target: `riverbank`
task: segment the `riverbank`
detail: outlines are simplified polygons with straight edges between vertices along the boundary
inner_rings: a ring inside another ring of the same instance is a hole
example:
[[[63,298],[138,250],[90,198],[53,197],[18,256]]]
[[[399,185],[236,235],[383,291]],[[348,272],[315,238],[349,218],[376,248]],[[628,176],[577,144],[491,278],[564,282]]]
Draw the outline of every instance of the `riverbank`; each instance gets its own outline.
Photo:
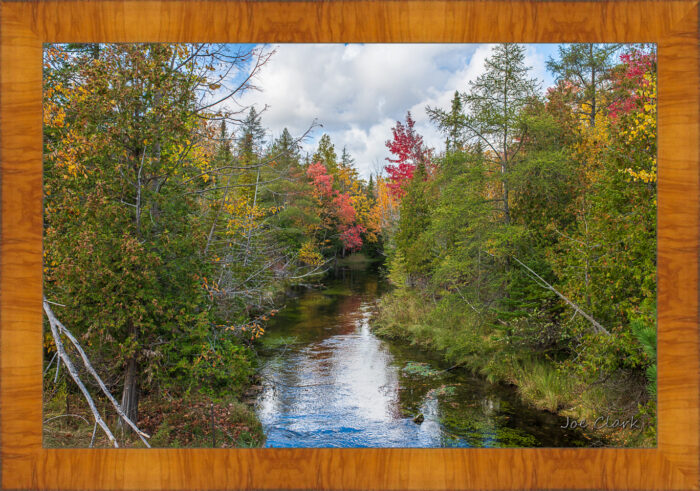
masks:
[[[137,426],[151,436],[148,443],[154,448],[232,448],[259,447],[264,443],[265,437],[260,423],[252,407],[258,384],[252,384],[241,397],[232,395],[215,398],[195,393],[174,396],[167,393],[145,395],[141,398]],[[68,393],[59,390],[43,404],[43,446],[47,448],[88,448],[91,443],[94,448],[112,448],[104,432],[98,428],[93,440],[93,416],[81,395]],[[144,444],[134,433],[122,435],[117,429],[115,434],[122,448],[145,448]],[[97,399],[96,403],[110,428],[115,431],[118,421],[107,401]]]
[[[191,342],[186,349],[189,359],[161,370],[156,383],[140,391],[136,425],[151,437],[148,441],[152,448],[236,448],[259,447],[265,443],[265,434],[254,408],[258,392],[262,389],[261,380],[257,372],[257,354],[254,347],[260,348],[265,337],[261,332],[248,333],[244,328],[219,338],[217,350]],[[106,435],[98,426],[93,438],[94,416],[83,396],[77,390],[73,383],[65,378],[65,371],[61,370],[58,382],[54,384],[55,364],[44,377],[43,428],[43,445],[47,448],[113,448]],[[117,414],[109,401],[99,391],[92,391],[92,397],[100,413],[122,448],[145,448],[139,436],[132,433],[119,431]],[[307,289],[309,285],[297,286],[293,282],[280,281],[270,285],[267,293],[275,307],[281,308],[285,302]],[[252,324],[258,319],[263,319],[262,327],[278,310],[251,311],[244,315]],[[373,260],[352,255],[344,259],[344,263],[359,265],[363,268]],[[112,388],[114,396],[119,397],[119,391]]]
[[[270,323],[260,341],[259,359],[263,390],[259,393],[256,410],[266,433],[266,447],[399,447],[480,447],[583,447],[597,444],[584,438],[580,431],[562,428],[566,418],[525,405],[512,387],[496,384],[463,370],[453,370],[437,356],[404,342],[378,338],[370,329],[372,316],[378,300],[387,290],[387,283],[376,268],[354,268],[348,265],[331,271],[323,281],[323,287],[300,290]]]
[[[439,301],[424,298],[416,292],[405,288],[391,291],[382,297],[372,323],[375,334],[439,353],[450,364],[480,375],[492,382],[515,386],[522,400],[533,407],[567,417],[573,423],[585,425],[584,429],[590,440],[601,439],[607,447],[647,447],[656,445],[653,425],[649,425],[653,412],[649,406],[643,407],[636,403],[645,389],[645,380],[633,374],[620,373],[601,381],[587,382],[571,371],[546,358],[510,348],[504,340],[493,335],[491,330],[475,322],[475,318],[464,305],[448,297]]]

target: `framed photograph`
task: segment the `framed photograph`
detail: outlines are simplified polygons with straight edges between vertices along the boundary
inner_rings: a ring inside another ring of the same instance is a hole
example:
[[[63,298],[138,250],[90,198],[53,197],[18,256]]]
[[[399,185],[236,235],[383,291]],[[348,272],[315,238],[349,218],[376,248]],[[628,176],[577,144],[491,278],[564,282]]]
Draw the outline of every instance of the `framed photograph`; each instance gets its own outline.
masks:
[[[323,2],[201,1],[68,1],[60,2],[1,2],[0,33],[0,308],[0,450],[3,489],[697,489],[700,485],[700,382],[698,292],[700,217],[698,2],[374,1]]]

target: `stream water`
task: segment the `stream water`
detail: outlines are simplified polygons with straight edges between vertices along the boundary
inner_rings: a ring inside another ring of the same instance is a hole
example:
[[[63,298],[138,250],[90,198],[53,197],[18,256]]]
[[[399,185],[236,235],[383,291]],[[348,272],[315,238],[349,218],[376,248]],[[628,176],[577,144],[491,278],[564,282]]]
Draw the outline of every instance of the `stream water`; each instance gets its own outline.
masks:
[[[287,303],[268,328],[261,354],[263,387],[255,406],[264,428],[267,447],[568,447],[587,445],[580,432],[562,428],[566,418],[525,406],[512,388],[490,383],[459,369],[445,371],[450,366],[414,347],[381,339],[372,333],[370,322],[376,303],[386,286],[377,272],[372,270],[341,268],[325,280],[323,288],[300,290]],[[418,414],[423,414],[423,422],[413,421]]]

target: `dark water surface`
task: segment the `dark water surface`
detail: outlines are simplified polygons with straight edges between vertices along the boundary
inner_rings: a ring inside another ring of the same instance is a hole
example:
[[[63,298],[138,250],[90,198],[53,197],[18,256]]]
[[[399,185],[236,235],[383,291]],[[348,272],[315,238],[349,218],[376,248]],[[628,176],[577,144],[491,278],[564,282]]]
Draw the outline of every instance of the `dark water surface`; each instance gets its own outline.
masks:
[[[370,319],[377,300],[386,287],[375,270],[341,269],[324,281],[325,288],[301,291],[296,298],[291,298],[267,330],[261,352],[263,387],[256,406],[267,437],[266,447],[555,447],[585,446],[586,442],[580,433],[560,428],[566,419],[522,405],[512,388],[495,385],[458,369],[445,372],[448,366],[418,349],[378,338],[371,332]],[[417,414],[424,414],[422,425],[412,421]]]

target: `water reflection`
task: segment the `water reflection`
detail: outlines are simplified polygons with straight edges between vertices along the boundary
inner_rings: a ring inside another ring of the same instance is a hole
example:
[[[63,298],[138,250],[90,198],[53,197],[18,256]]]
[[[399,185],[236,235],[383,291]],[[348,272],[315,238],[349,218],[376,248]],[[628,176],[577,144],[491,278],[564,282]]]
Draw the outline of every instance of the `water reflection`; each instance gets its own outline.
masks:
[[[262,351],[264,388],[256,405],[266,433],[268,447],[396,447],[495,446],[573,446],[582,444],[579,434],[560,429],[560,418],[523,407],[512,392],[463,373],[447,372],[434,360],[414,348],[388,343],[372,334],[369,323],[373,307],[383,287],[376,274],[344,270],[322,290],[303,292],[280,313],[268,330],[265,342],[268,347]],[[422,423],[413,422],[418,413],[423,415]]]

